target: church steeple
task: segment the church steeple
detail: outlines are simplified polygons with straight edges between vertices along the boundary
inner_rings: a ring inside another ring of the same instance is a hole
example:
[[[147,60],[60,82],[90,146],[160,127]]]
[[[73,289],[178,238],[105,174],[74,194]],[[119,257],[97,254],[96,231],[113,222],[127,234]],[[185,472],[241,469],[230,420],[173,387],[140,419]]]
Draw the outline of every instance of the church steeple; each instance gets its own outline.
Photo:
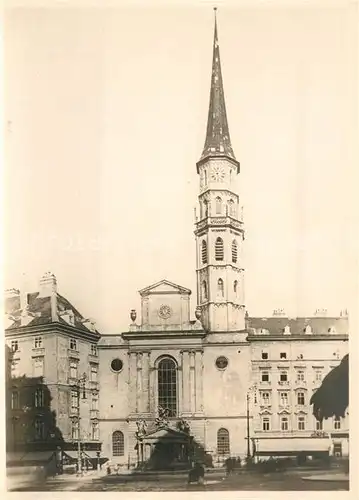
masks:
[[[225,105],[217,32],[217,23],[215,18],[212,75],[207,130],[205,145],[201,158],[197,163],[197,171],[199,175],[199,209],[195,232],[197,249],[197,305],[201,310],[202,320],[205,330],[212,333],[225,332],[229,334],[243,332],[245,328],[244,284],[244,274],[242,252],[244,236],[244,231],[238,186],[239,163],[236,159],[231,145]],[[221,337],[223,341],[228,341],[228,337]]]
[[[215,15],[213,53],[212,70],[210,96],[206,136],[204,148],[200,159],[198,163],[210,158],[221,157],[226,157],[234,161],[239,172],[239,164],[235,157],[231,143],[227,118],[223,85],[218,38],[216,11],[214,7]]]

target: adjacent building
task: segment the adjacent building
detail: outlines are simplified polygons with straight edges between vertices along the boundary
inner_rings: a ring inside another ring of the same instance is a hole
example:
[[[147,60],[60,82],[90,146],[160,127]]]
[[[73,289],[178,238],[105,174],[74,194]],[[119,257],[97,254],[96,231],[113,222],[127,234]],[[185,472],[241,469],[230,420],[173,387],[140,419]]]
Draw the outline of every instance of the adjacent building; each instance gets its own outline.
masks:
[[[77,454],[77,442],[81,440],[82,449],[87,450],[90,455],[100,450],[98,405],[99,393],[98,371],[99,363],[97,345],[100,335],[92,321],[83,317],[75,307],[57,291],[56,276],[47,272],[40,280],[38,292],[22,293],[14,288],[5,292],[5,341],[9,350],[8,369],[10,376],[8,381],[9,409],[7,416],[8,449],[21,452],[50,451],[59,447],[75,458]]]

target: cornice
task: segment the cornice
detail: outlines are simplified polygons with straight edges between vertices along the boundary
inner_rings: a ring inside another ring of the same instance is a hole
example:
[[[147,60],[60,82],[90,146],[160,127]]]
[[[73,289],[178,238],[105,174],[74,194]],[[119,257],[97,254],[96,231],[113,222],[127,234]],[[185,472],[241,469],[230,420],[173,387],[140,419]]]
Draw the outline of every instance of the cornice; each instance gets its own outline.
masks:
[[[30,326],[26,326],[10,329],[5,330],[5,337],[18,336],[27,336],[40,334],[65,333],[80,338],[94,342],[97,342],[101,337],[100,333],[92,332],[86,332],[74,326],[68,325],[61,323],[57,322],[53,322],[40,325]]]
[[[284,342],[299,341],[307,342],[320,341],[324,341],[337,340],[348,341],[349,339],[348,334],[313,334],[309,335],[291,334],[290,335],[284,334],[259,334],[255,335],[251,334],[247,336],[248,342],[257,342],[280,341]]]

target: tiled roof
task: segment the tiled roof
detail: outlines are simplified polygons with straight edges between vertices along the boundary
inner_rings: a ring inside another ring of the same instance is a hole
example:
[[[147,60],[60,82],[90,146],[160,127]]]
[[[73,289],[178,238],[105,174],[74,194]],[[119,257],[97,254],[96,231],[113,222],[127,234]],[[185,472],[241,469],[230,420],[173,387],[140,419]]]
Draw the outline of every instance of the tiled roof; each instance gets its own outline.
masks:
[[[52,322],[51,305],[51,297],[39,297],[39,292],[34,293],[29,293],[27,296],[28,311],[30,316],[34,315],[32,319],[28,322],[26,326],[36,326],[48,324]],[[57,304],[57,313],[59,314],[71,310],[74,316],[74,327],[84,331],[94,333],[83,324],[84,318],[74,306],[64,297],[57,293],[56,292]],[[21,323],[20,318],[21,314],[20,299],[19,295],[14,297],[10,297],[5,300],[5,313],[12,316],[16,319],[8,329],[9,330],[21,327]],[[59,315],[58,322],[68,325],[67,321]]]
[[[334,328],[337,334],[349,334],[348,317],[321,317],[297,318],[279,317],[255,318],[248,318],[248,328],[252,328],[258,331],[262,329],[268,330],[270,334],[278,335],[283,333],[286,326],[289,326],[290,332],[293,335],[305,335],[305,329],[308,325],[311,327],[313,335],[323,335],[328,334],[331,328]]]

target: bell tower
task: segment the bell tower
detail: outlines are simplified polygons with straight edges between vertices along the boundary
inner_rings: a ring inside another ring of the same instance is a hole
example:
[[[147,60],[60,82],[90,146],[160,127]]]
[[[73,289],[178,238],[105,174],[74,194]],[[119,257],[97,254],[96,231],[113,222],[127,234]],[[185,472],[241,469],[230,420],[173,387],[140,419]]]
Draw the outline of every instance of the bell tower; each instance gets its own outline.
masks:
[[[216,9],[215,16],[212,71],[207,129],[204,148],[200,159],[197,163],[197,172],[199,176],[199,215],[196,219],[195,231],[197,251],[197,303],[202,312],[202,323],[208,332],[232,332],[245,329],[244,282],[244,271],[242,261],[242,251],[244,236],[244,230],[237,186],[240,164],[236,159],[232,148],[229,131],[225,104],[218,39]]]

